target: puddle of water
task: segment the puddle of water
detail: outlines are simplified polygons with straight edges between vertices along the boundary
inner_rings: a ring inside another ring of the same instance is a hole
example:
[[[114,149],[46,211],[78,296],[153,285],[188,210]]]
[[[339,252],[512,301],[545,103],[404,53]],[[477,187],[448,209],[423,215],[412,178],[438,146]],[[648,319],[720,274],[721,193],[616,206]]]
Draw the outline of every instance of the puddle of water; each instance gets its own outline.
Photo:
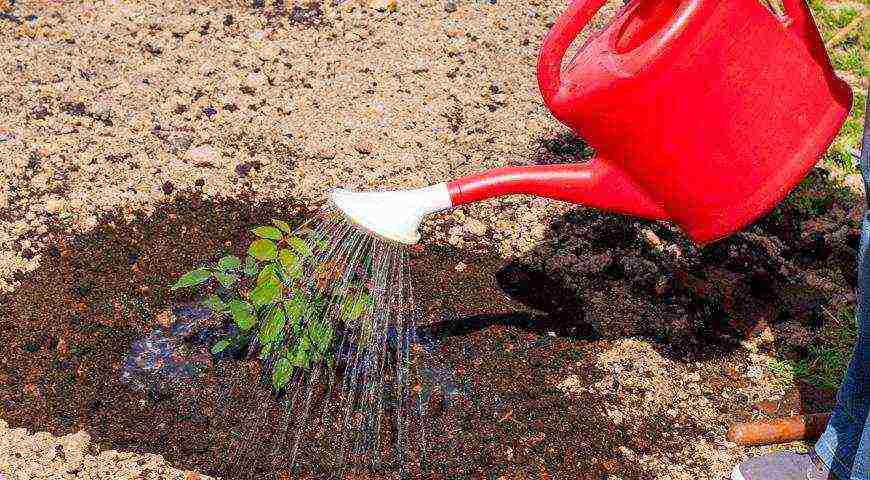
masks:
[[[138,390],[174,390],[180,387],[188,387],[202,377],[213,365],[213,357],[210,351],[210,346],[215,343],[217,338],[223,338],[234,333],[229,326],[215,319],[211,311],[195,304],[181,304],[173,307],[164,320],[167,324],[159,325],[144,337],[137,340],[133,343],[122,367],[121,379]]]

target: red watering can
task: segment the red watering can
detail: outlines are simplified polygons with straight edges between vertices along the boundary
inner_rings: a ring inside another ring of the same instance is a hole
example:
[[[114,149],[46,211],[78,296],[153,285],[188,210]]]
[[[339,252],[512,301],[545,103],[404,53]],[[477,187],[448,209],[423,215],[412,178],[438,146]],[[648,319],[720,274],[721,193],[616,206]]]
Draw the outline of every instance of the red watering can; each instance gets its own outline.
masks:
[[[353,220],[384,237],[407,243],[418,241],[417,227],[423,215],[433,211],[506,194],[532,194],[639,217],[675,222],[698,244],[711,242],[741,229],[771,209],[805,176],[837,134],[851,106],[851,88],[835,75],[805,0],[783,0],[788,18],[778,18],[757,0],[632,0],[609,24],[590,38],[563,70],[561,63],[567,49],[606,0],[575,0],[548,33],[539,55],[538,82],[545,102],[554,115],[596,149],[597,155],[587,163],[498,169],[418,190],[395,192],[364,192],[332,191],[333,202]]]

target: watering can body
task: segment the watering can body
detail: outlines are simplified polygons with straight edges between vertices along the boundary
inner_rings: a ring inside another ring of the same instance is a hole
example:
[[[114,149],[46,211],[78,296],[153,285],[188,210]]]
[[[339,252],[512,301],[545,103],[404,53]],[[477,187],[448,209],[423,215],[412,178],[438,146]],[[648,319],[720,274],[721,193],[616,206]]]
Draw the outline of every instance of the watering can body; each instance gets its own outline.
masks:
[[[851,89],[835,75],[807,5],[801,0],[784,0],[788,18],[778,18],[757,0],[633,0],[605,27],[591,37],[564,68],[560,65],[568,48],[605,0],[575,0],[558,20],[546,38],[539,57],[538,82],[545,102],[555,117],[596,148],[596,157],[584,164],[533,166],[497,170],[449,182],[448,187],[452,205],[510,193],[541,195],[611,211],[677,223],[696,243],[705,244],[741,229],[771,209],[805,176],[835,137],[851,107]]]

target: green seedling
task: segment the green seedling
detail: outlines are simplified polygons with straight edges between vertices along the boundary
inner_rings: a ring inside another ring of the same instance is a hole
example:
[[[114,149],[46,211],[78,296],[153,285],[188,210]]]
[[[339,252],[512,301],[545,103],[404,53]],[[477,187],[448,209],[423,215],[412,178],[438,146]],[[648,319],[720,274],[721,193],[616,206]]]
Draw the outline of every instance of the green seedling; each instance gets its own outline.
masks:
[[[244,261],[233,254],[222,257],[214,264],[195,269],[181,276],[172,286],[172,290],[201,286],[216,281],[225,291],[223,298],[216,294],[208,295],[201,303],[217,315],[232,321],[239,332],[228,338],[221,338],[210,349],[215,356],[228,349],[248,349],[248,354],[254,354],[271,366],[271,383],[275,390],[284,389],[292,380],[295,372],[308,370],[322,362],[334,362],[337,329],[358,328],[360,341],[364,341],[373,333],[369,314],[375,306],[374,298],[361,278],[369,274],[370,264],[350,269],[342,262],[329,258],[331,244],[314,231],[306,229],[294,230],[285,222],[273,219],[273,225],[259,226],[251,230],[255,238],[250,245]]]

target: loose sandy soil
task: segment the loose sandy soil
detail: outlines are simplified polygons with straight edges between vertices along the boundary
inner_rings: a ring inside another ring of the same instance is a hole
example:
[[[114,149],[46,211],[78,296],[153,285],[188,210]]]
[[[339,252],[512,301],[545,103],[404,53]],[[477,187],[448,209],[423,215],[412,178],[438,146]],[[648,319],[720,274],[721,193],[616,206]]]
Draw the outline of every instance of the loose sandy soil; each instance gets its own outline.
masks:
[[[62,237],[90,233],[110,211],[119,223],[150,213],[182,192],[195,192],[207,199],[245,198],[246,202],[317,201],[327,188],[419,186],[495,166],[578,160],[585,150],[551,116],[541,102],[533,72],[540,40],[563,6],[557,2],[489,0],[399,2],[395,13],[355,2],[303,4],[267,2],[262,6],[212,2],[0,2],[0,173],[0,289],[13,295],[19,284],[42,265],[46,251]],[[426,242],[499,257],[555,278],[584,305],[585,319],[603,339],[585,338],[603,348],[589,364],[553,373],[547,380],[568,401],[604,394],[607,424],[622,425],[638,439],[653,424],[693,433],[689,443],[650,438],[619,451],[627,464],[640,465],[661,479],[719,479],[741,458],[758,452],[727,444],[723,435],[731,418],[759,417],[825,408],[832,393],[780,387],[768,365],[772,356],[789,356],[815,341],[821,305],[833,309],[850,301],[859,192],[851,192],[812,217],[787,208],[719,248],[699,253],[670,228],[594,214],[558,203],[524,198],[499,200],[456,211],[426,223]],[[11,476],[26,455],[54,462],[52,440],[42,433],[25,441],[24,432],[0,427],[0,471]],[[125,471],[150,461],[161,478],[174,478],[161,459],[105,453],[82,460],[82,465],[114,464]],[[585,378],[583,368],[595,367],[601,378]],[[5,325],[14,325],[15,317],[5,310]]]
[[[533,72],[542,36],[559,11],[559,4],[522,1],[430,1],[401,3],[395,13],[379,12],[350,0],[340,5],[273,3],[258,9],[245,5],[190,5],[186,2],[45,2],[16,4],[0,21],[0,70],[0,151],[5,179],[0,191],[0,265],[2,289],[14,288],[13,272],[34,269],[48,226],[59,223],[82,232],[95,226],[97,214],[119,207],[127,211],[150,211],[155,204],[183,190],[198,190],[208,197],[226,197],[252,191],[255,198],[320,198],[326,189],[337,186],[364,188],[425,185],[489,167],[529,163],[549,154],[542,144],[566,132],[542,104]],[[558,206],[546,201],[525,202],[503,209],[501,201],[469,209],[470,215],[485,220],[486,227],[471,232],[494,239],[504,252],[530,247],[544,235],[536,221]]]
[[[7,480],[28,480],[40,478],[65,479],[102,479],[109,480],[121,478],[163,479],[180,480],[207,480],[211,477],[172,468],[158,455],[140,455],[109,450],[102,451],[92,443],[89,435],[83,431],[57,438],[46,432],[33,434],[22,428],[10,429],[6,422],[0,420],[0,470]]]

